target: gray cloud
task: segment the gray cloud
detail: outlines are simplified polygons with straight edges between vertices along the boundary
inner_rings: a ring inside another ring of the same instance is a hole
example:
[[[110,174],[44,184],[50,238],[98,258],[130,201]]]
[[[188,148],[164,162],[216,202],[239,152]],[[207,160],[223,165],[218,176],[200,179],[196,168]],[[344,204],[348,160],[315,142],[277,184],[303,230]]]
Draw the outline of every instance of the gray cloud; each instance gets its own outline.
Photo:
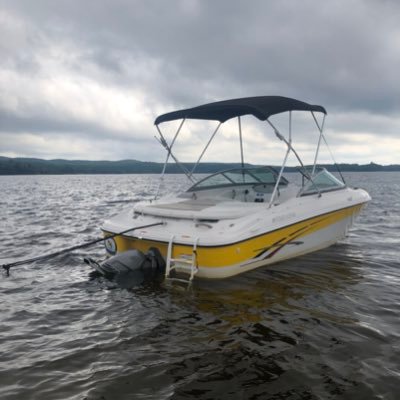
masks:
[[[400,127],[400,86],[396,83],[400,64],[400,7],[396,1],[345,1],[321,2],[308,0],[303,2],[227,1],[122,1],[34,1],[2,0],[0,4],[0,20],[2,24],[0,72],[0,133],[20,131],[34,133],[83,134],[89,140],[95,137],[99,140],[135,140],[147,143],[145,137],[152,137],[152,122],[158,113],[225,98],[269,94],[285,95],[325,105],[329,113],[328,128],[339,133],[331,142],[345,145],[347,135],[371,135],[395,137]],[[122,125],[118,123],[117,108],[130,96],[143,106],[143,115],[135,108],[129,116],[129,107],[121,111]],[[49,82],[59,81],[59,93]],[[72,107],[77,98],[83,103],[81,107]],[[77,81],[82,93],[72,85]],[[140,158],[132,151],[132,158]]]

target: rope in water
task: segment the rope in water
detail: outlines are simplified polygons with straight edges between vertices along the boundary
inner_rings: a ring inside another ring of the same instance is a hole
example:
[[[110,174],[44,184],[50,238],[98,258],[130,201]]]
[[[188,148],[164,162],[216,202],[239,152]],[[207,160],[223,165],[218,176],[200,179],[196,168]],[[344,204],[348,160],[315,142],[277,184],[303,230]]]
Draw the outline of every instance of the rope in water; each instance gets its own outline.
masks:
[[[10,268],[21,265],[31,263],[37,261],[42,261],[56,257],[60,255],[68,253],[78,249],[85,248],[114,237],[119,236],[138,229],[142,229],[165,224],[163,222],[159,222],[146,225],[134,227],[120,232],[109,235],[103,238],[99,238],[82,244],[74,246],[52,253],[28,259],[16,261],[16,262],[1,265],[6,272],[8,277]]]

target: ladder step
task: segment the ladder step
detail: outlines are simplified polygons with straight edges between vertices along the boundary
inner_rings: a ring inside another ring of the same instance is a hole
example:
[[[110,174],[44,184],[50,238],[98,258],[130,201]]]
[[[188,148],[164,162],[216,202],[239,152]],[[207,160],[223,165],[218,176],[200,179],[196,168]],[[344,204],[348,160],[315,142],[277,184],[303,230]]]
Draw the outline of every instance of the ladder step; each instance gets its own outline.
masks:
[[[185,264],[192,265],[193,261],[191,260],[186,259],[182,258],[170,258],[171,262],[183,263]]]
[[[169,277],[168,280],[171,281],[175,282],[179,282],[187,284],[190,284],[191,282],[191,281],[187,279],[177,278]]]
[[[188,265],[176,264],[175,264],[170,267],[171,272],[173,269],[183,271],[190,273],[193,271],[195,273],[197,273],[198,269],[197,267],[193,267]]]

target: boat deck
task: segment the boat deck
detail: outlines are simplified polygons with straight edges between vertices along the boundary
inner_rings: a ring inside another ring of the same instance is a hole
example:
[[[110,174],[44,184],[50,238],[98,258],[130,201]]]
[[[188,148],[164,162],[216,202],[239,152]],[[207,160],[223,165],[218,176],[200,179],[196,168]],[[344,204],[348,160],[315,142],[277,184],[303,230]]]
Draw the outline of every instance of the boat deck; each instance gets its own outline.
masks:
[[[223,200],[219,201],[214,199],[195,199],[183,200],[171,199],[171,202],[166,202],[155,204],[144,204],[135,206],[135,211],[147,215],[173,218],[194,219],[204,220],[209,219],[217,220],[226,219],[233,219],[241,217],[260,210],[262,207],[266,207],[265,203],[244,202],[232,200]]]

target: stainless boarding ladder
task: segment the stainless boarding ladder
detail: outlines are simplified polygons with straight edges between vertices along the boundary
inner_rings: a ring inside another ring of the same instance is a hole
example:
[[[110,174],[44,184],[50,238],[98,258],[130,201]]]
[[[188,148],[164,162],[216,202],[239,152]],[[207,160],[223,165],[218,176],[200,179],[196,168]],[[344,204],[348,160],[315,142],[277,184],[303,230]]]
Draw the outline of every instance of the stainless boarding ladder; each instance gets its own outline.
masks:
[[[197,250],[198,238],[195,239],[192,250],[192,255],[191,259],[180,257],[182,258],[172,258],[173,248],[173,242],[175,237],[176,236],[172,235],[168,245],[166,266],[165,279],[175,281],[179,281],[185,283],[191,284],[195,275],[198,271],[197,254]],[[170,273],[173,269],[182,271],[189,274],[189,279],[177,278],[170,277]]]

